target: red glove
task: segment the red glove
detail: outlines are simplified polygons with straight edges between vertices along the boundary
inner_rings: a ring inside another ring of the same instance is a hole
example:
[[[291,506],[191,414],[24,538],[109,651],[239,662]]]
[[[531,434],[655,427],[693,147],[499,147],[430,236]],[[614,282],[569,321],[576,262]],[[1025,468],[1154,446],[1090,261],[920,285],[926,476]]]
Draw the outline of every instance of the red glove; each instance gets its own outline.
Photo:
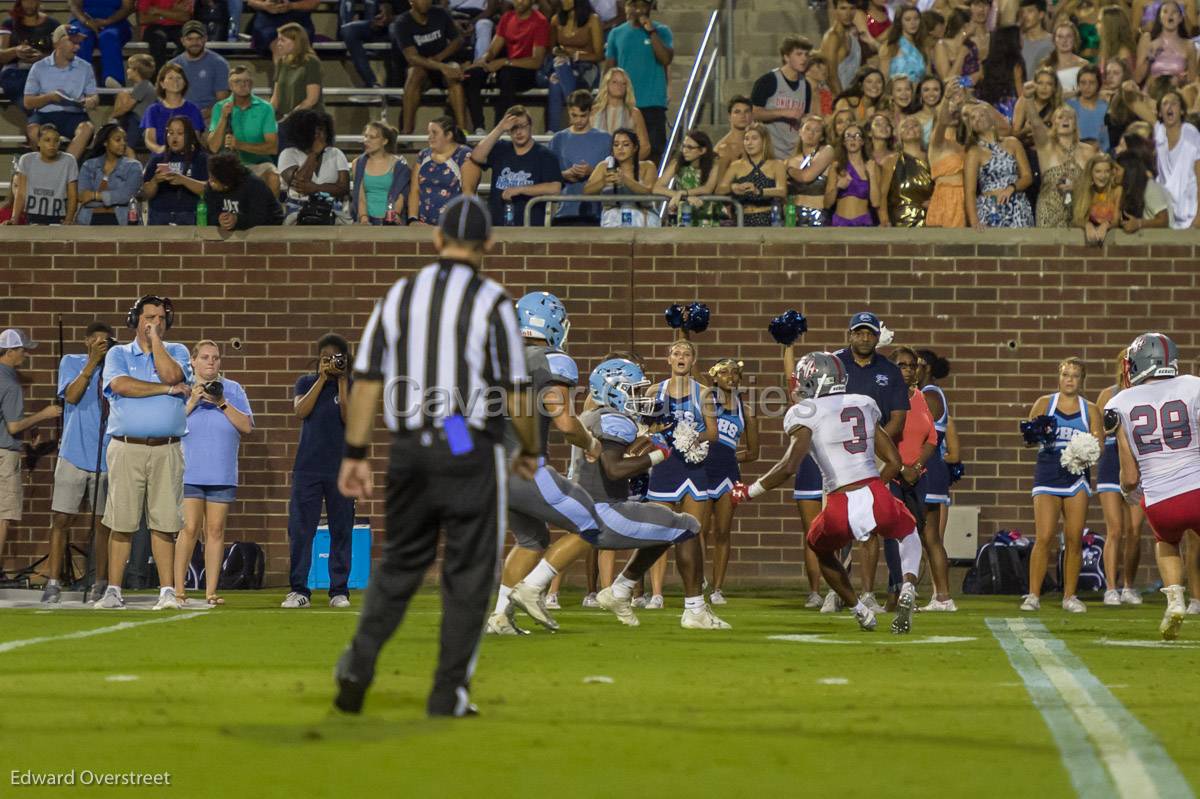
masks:
[[[734,484],[730,493],[731,501],[734,509],[740,504],[750,500],[749,489],[743,482],[737,480]]]

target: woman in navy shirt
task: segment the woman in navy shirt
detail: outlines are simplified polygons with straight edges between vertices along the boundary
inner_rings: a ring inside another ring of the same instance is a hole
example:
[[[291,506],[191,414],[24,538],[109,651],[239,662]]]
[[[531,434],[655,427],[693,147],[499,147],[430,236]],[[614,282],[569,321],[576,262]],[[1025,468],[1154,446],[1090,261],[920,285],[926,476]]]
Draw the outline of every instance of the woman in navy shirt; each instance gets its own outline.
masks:
[[[205,122],[200,108],[190,101],[185,99],[185,95],[188,90],[188,80],[182,67],[175,63],[168,63],[159,70],[156,82],[156,90],[159,100],[148,107],[141,120],[141,126],[146,147],[152,154],[159,154],[165,151],[166,128],[169,120],[177,116],[185,116],[190,120],[195,130],[201,131],[205,130]]]
[[[166,128],[166,148],[163,153],[152,156],[145,169],[142,196],[148,200],[148,225],[195,225],[197,205],[208,181],[207,154],[200,145],[195,129],[188,117],[178,116],[171,119]]]

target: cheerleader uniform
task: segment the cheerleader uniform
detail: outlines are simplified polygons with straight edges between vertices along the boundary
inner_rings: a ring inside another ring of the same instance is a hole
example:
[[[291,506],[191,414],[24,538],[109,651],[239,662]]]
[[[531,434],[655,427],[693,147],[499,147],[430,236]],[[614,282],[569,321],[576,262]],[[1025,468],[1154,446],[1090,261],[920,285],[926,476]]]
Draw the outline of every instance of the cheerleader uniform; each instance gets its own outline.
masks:
[[[661,434],[672,449],[669,457],[651,469],[649,485],[646,495],[648,501],[674,503],[688,496],[698,501],[709,500],[708,477],[704,462],[692,464],[686,461],[674,447],[673,430],[667,430]],[[700,396],[700,384],[692,379],[688,396],[677,399],[670,396],[667,389],[670,380],[661,383],[657,398],[669,414],[677,421],[691,421],[699,434],[706,430]]]
[[[926,471],[922,478],[925,490],[924,501],[927,506],[932,504],[951,505],[949,493],[950,482],[949,477],[949,469],[944,459],[946,432],[949,418],[948,407],[944,393],[937,385],[931,384],[923,387],[922,392],[929,391],[936,392],[941,399],[943,408],[941,416],[935,420],[934,425],[937,435],[937,447],[925,465]]]
[[[799,501],[821,501],[823,497],[823,481],[820,469],[810,453],[802,462],[797,472],[794,485],[793,499]]]
[[[732,490],[734,483],[740,481],[740,470],[736,455],[738,442],[745,427],[745,421],[740,397],[734,396],[735,405],[731,408],[726,408],[717,402],[717,415],[718,437],[716,442],[710,446],[709,453],[704,462],[708,480],[709,498],[715,500]]]
[[[1115,435],[1106,436],[1098,467],[1096,493],[1121,493],[1120,480],[1120,469],[1118,449]]]
[[[1057,438],[1052,447],[1044,447],[1038,452],[1034,478],[1033,495],[1046,494],[1061,497],[1071,497],[1084,490],[1091,497],[1090,480],[1090,469],[1079,475],[1073,474],[1061,465],[1061,455],[1070,439],[1080,433],[1089,433],[1088,418],[1088,404],[1081,395],[1079,413],[1069,416],[1058,410],[1059,392],[1052,395],[1047,414],[1055,417],[1058,425]]]

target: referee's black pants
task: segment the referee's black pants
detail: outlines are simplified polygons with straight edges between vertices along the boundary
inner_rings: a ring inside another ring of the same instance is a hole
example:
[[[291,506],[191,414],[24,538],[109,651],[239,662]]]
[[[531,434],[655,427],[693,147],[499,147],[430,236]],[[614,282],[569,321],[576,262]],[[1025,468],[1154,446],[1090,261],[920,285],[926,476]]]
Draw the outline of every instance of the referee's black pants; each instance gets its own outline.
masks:
[[[446,531],[441,576],[443,611],[438,665],[427,705],[429,715],[462,715],[468,706],[468,692],[490,600],[495,587],[506,520],[506,467],[503,449],[477,433],[473,451],[454,457],[439,434],[421,433],[393,437],[386,492],[386,537],[383,560],[371,575],[357,632],[338,664],[337,675],[368,686],[373,679],[378,653],[402,621],[410,600],[436,556],[439,530]]]

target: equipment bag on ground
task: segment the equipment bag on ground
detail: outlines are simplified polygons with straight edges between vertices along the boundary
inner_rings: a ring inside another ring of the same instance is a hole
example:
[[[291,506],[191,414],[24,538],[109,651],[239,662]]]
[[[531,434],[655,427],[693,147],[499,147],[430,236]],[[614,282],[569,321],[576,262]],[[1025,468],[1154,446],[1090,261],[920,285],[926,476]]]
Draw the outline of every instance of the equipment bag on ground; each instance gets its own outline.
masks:
[[[968,571],[964,579],[962,590],[964,594],[998,594],[1021,595],[1028,593],[1029,560],[1032,549],[1032,542],[1017,531],[1000,531],[978,551],[975,563]],[[1048,575],[1043,581],[1043,593],[1054,588],[1053,581]]]
[[[261,547],[257,544],[250,542],[233,542],[226,545],[223,553],[221,574],[218,583],[218,590],[257,589],[262,588],[265,574],[265,556]],[[205,585],[205,570],[204,549],[202,541],[196,541],[185,580],[185,589],[198,590]]]

